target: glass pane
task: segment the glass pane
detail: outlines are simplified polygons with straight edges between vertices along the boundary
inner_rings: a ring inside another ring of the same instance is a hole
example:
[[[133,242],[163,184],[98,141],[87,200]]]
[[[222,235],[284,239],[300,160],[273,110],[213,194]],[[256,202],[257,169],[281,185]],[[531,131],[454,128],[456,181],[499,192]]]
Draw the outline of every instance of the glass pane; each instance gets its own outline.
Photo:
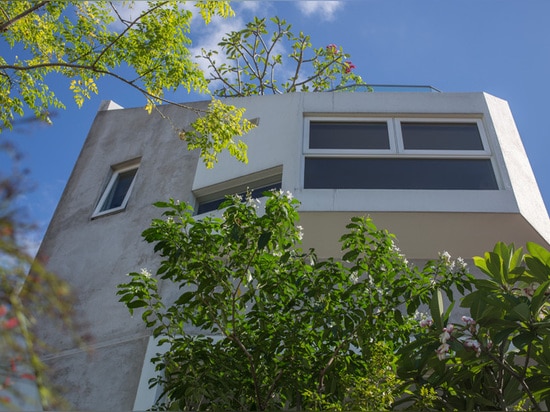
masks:
[[[304,188],[335,189],[432,189],[479,190],[497,190],[498,187],[490,159],[436,159],[362,158],[305,158],[305,165]]]
[[[137,171],[137,169],[134,169],[119,173],[114,184],[112,186],[108,196],[103,205],[101,211],[117,208],[121,206]]]
[[[309,149],[390,149],[387,122],[311,122],[310,126]]]
[[[480,134],[476,123],[432,123],[402,122],[401,125],[404,147],[405,149],[420,150],[483,150],[483,146]]]

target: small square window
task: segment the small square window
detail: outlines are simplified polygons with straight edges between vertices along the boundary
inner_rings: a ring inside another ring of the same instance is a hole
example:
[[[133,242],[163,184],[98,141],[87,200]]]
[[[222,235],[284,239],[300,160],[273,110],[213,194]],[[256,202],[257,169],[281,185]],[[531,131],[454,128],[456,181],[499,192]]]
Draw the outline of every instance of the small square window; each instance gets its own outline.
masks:
[[[124,210],[128,201],[135,179],[139,164],[133,163],[131,166],[127,166],[115,169],[111,178],[94,212],[93,217],[111,213],[118,211]]]

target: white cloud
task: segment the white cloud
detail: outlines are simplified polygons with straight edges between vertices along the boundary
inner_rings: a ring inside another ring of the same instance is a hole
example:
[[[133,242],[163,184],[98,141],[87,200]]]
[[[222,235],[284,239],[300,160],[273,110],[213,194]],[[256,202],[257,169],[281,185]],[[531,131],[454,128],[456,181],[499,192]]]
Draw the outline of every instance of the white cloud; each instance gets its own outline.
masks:
[[[225,19],[217,18],[213,18],[211,23],[205,27],[201,20],[202,27],[195,26],[193,29],[193,46],[189,48],[190,52],[193,57],[201,54],[201,49],[205,49],[207,51],[214,50],[219,51],[219,47],[218,44],[227,33],[240,30],[243,28],[245,23],[239,18]],[[197,58],[196,60],[200,67],[205,73],[209,72],[207,59]],[[215,59],[218,64],[227,62],[222,58],[222,54],[221,54]]]
[[[334,19],[337,11],[343,7],[343,3],[340,1],[325,0],[323,1],[313,1],[303,0],[295,2],[295,4],[299,10],[307,16],[318,16],[321,20],[330,21]]]
[[[231,7],[236,11],[238,10],[244,12],[249,12],[253,14],[260,12],[265,9],[267,2],[261,1],[248,1],[235,1],[231,3]],[[237,13],[238,15],[241,13]]]

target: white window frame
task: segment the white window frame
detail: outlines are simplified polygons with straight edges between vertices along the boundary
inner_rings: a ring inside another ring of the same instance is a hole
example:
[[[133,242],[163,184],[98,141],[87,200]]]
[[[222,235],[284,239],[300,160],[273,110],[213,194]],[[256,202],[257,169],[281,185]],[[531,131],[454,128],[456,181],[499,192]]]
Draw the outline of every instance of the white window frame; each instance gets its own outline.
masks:
[[[475,118],[414,118],[400,117],[393,119],[395,125],[394,129],[397,149],[396,153],[400,155],[410,154],[416,157],[424,156],[441,158],[450,157],[463,158],[476,157],[480,156],[488,159],[491,155],[488,142],[481,119]],[[403,140],[401,123],[453,123],[476,124],[478,129],[483,147],[482,150],[473,149],[471,150],[431,150],[405,149]]]
[[[443,158],[447,156],[461,158],[476,157],[480,156],[488,158],[491,156],[488,140],[484,130],[482,119],[462,117],[461,118],[439,117],[358,117],[315,116],[306,118],[304,124],[304,137],[303,151],[304,155],[340,156],[351,155],[357,157],[364,155],[378,155],[400,156],[409,154],[413,157],[434,157]],[[358,123],[379,123],[386,122],[388,130],[390,149],[309,149],[310,131],[310,124],[313,122],[335,122]],[[430,150],[406,149],[404,147],[401,126],[401,122],[408,123],[453,123],[476,124],[478,128],[483,146],[483,150]]]
[[[326,156],[328,154],[332,154],[340,156],[351,155],[362,155],[375,154],[379,155],[384,154],[391,154],[396,152],[396,144],[394,136],[394,123],[392,118],[386,117],[367,118],[365,117],[358,118],[354,117],[309,117],[305,119],[305,136],[303,148],[304,154],[317,154]],[[386,123],[388,128],[388,134],[390,149],[309,149],[310,131],[310,126],[311,122],[335,122],[358,123]]]
[[[140,158],[129,162],[125,162],[111,167],[111,177],[100,198],[92,215],[92,219],[98,217],[118,212],[125,210],[135,182],[140,164]],[[102,209],[112,189],[117,181],[119,175],[130,170],[136,170],[136,172],[120,206],[103,210]]]

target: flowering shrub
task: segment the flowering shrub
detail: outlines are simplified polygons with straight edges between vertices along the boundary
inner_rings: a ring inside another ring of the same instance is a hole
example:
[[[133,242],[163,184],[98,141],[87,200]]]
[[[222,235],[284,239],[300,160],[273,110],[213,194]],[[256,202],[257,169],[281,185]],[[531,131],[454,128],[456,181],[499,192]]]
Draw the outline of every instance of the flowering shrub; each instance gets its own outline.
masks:
[[[160,342],[168,345],[169,350],[153,359],[159,375],[150,383],[161,386],[167,401],[164,407],[183,410],[215,409],[224,410],[308,409],[357,410],[388,409],[401,394],[402,387],[395,370],[396,361],[395,350],[409,342],[416,323],[416,312],[421,304],[428,304],[435,290],[443,290],[452,298],[452,287],[458,284],[462,288],[469,283],[464,268],[457,264],[453,270],[444,258],[428,263],[422,271],[409,264],[396,246],[392,234],[377,228],[369,218],[353,218],[341,240],[343,257],[318,260],[313,250],[306,252],[299,248],[303,230],[298,226],[297,200],[288,192],[267,192],[261,207],[254,200],[231,197],[222,206],[224,216],[195,219],[190,205],[173,201],[156,203],[165,210],[162,219],[155,219],[143,235],[163,259],[154,276],[145,270],[129,274],[129,282],[118,286],[120,299],[130,311],[139,310],[144,321]],[[180,291],[176,297],[164,298],[158,287],[158,279],[163,280],[163,291]]]
[[[521,250],[498,242],[493,251],[474,259],[476,265],[488,277],[474,280],[474,291],[466,295],[461,301],[461,306],[470,310],[470,316],[462,316],[462,324],[449,322],[452,306],[444,313],[440,295],[435,294],[430,305],[431,318],[422,321],[414,342],[400,349],[399,376],[413,393],[400,401],[404,404],[411,405],[415,408],[473,410],[509,410],[513,408],[540,410],[543,404],[547,411],[550,407],[550,252],[533,243],[527,243],[528,255]],[[424,399],[428,392],[431,396],[428,407]]]

